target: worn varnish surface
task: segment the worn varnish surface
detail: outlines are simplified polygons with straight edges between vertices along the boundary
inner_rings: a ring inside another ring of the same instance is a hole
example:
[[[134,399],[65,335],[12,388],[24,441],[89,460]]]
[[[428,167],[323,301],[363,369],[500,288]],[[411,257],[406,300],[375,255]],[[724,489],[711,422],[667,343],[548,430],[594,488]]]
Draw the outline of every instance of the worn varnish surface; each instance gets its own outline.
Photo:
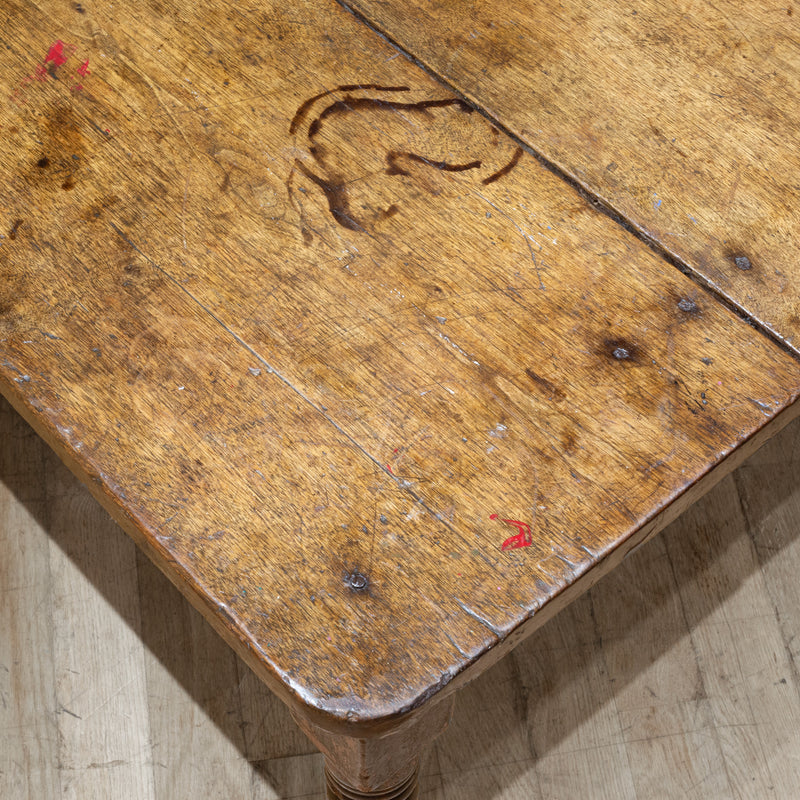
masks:
[[[3,93],[0,180],[5,189],[0,250],[0,387],[139,543],[279,694],[331,721],[377,721],[418,705],[491,649],[485,665],[615,563],[628,548],[674,515],[716,479],[709,471],[749,438],[749,447],[789,420],[800,377],[797,363],[601,213],[333,3],[319,1],[283,6],[53,3],[46,18],[28,2],[5,4],[0,62]]]
[[[501,4],[460,0],[414,0],[410,3],[356,0],[350,4],[505,125],[753,316],[797,348],[800,329],[797,246],[800,239],[800,157],[797,133],[800,121],[800,9],[795,2],[656,2],[621,4],[603,0],[552,2],[533,0]]]

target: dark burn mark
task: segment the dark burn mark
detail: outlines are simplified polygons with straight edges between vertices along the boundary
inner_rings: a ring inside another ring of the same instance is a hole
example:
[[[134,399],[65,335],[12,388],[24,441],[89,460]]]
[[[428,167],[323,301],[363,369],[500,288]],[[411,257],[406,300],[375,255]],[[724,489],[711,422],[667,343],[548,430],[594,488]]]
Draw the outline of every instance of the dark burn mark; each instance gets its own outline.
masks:
[[[530,368],[526,368],[525,372],[530,379],[541,389],[549,395],[549,399],[553,399],[559,402],[564,400],[567,397],[561,389],[545,378],[539,375]]]
[[[749,258],[745,255],[737,254],[739,255],[733,255],[733,260],[737,268],[743,271],[748,271],[752,269],[752,264]]]
[[[50,163],[48,156],[44,156],[36,162],[36,166],[40,169],[44,169],[48,167]]]
[[[432,118],[431,110],[451,108],[465,114],[472,114],[474,109],[460,97],[407,102],[372,96],[357,96],[353,92],[367,90],[387,92],[405,92],[411,90],[405,86],[383,86],[376,84],[344,85],[316,95],[303,102],[297,110],[290,124],[290,133],[295,134],[310,117],[311,110],[319,100],[337,92],[345,92],[344,96],[329,100],[327,106],[307,125],[305,146],[314,162],[297,159],[286,182],[290,203],[300,215],[303,240],[307,246],[313,239],[299,196],[295,199],[292,181],[295,171],[299,172],[321,189],[325,196],[330,213],[339,225],[353,231],[367,232],[369,224],[358,219],[359,212],[351,210],[350,184],[359,179],[348,180],[349,173],[345,167],[334,171],[329,168],[327,146],[316,139],[325,121],[334,116],[344,116],[354,112],[364,112],[364,116],[384,111],[420,113]],[[385,175],[394,176],[414,176],[410,163],[416,163],[441,172],[458,173],[480,169],[484,163],[478,159],[457,163],[431,158],[416,152],[400,150],[387,150]],[[517,147],[509,162],[483,180],[484,185],[500,179],[513,169],[522,157],[523,149]],[[386,219],[400,212],[398,204],[392,203],[383,212],[377,211],[377,219]],[[494,134],[496,146],[500,134],[493,125],[488,128]],[[346,128],[337,135],[348,137],[349,133]],[[425,184],[432,194],[439,194]],[[307,190],[297,187],[301,193]]]
[[[608,357],[616,361],[624,361],[637,362],[640,354],[640,349],[636,344],[625,339],[606,339],[603,343],[603,353]]]
[[[386,170],[386,175],[399,175],[408,176],[410,173],[398,165],[397,161],[402,158],[418,162],[442,171],[457,172],[480,168],[482,161],[476,160],[463,164],[451,164],[447,162],[432,160],[414,153],[408,152],[391,151],[387,153],[386,159],[388,166]]]
[[[15,240],[17,233],[19,229],[23,223],[23,219],[17,219],[13,224],[10,230],[8,235],[11,240]]]
[[[74,188],[75,184],[73,177],[69,175],[62,184],[62,190],[70,190]]]
[[[383,86],[376,84],[352,84],[339,86],[334,89],[323,92],[308,99],[297,110],[291,122],[289,130],[290,134],[294,134],[312,106],[319,100],[325,97],[340,91],[345,92],[364,90],[370,90],[390,92],[403,92],[410,91],[410,88],[406,86]]]
[[[356,222],[350,213],[349,204],[345,183],[341,179],[329,181],[320,177],[307,168],[302,162],[296,160],[295,165],[305,176],[321,188],[327,200],[329,209],[333,217],[339,224],[348,229],[361,232],[365,232],[364,228]]]
[[[507,175],[517,165],[524,151],[521,147],[518,147],[508,163],[494,173],[483,179],[482,184],[487,185],[492,183]]]
[[[369,587],[369,579],[356,568],[351,572],[345,573],[344,582],[346,586],[355,592],[365,592]]]
[[[333,115],[363,110],[390,110],[428,113],[429,109],[436,108],[455,107],[465,113],[472,113],[473,109],[464,101],[458,98],[423,101],[412,103],[385,100],[380,98],[357,98],[347,94],[342,100],[337,100],[322,111],[320,115],[309,125],[308,136],[310,140],[319,133],[323,120]]]

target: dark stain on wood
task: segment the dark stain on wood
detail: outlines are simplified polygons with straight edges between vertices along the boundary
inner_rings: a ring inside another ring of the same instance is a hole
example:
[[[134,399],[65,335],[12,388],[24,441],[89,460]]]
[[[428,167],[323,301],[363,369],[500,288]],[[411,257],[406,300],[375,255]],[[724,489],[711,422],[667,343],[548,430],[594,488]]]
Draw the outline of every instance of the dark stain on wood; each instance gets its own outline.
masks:
[[[363,232],[366,230],[351,216],[346,187],[343,179],[325,180],[308,169],[301,161],[296,160],[295,165],[305,176],[321,188],[327,200],[329,209],[333,217],[341,226],[351,230]]]
[[[15,240],[17,233],[19,229],[23,223],[23,219],[18,219],[13,223],[8,235],[11,240]]]
[[[481,160],[474,160],[465,164],[453,164],[443,161],[435,161],[411,152],[391,151],[387,153],[386,160],[388,165],[386,171],[386,175],[409,175],[410,173],[397,164],[398,160],[403,158],[423,164],[442,171],[455,172],[465,171],[481,167]]]
[[[574,455],[577,445],[577,438],[574,430],[565,430],[561,437],[561,447],[563,452],[568,455]]]
[[[499,170],[485,178],[482,182],[485,185],[490,184],[500,179],[509,173],[518,163],[524,151],[521,147],[518,147],[509,162]]]
[[[313,96],[299,106],[290,123],[289,130],[293,135],[298,133],[317,102],[338,92],[344,92],[345,96],[329,103],[310,123],[306,131],[306,147],[319,168],[312,171],[299,158],[286,182],[290,202],[301,217],[300,229],[306,246],[313,241],[312,228],[306,223],[306,214],[294,193],[293,174],[297,170],[319,187],[325,195],[329,209],[336,222],[349,230],[367,232],[370,224],[362,218],[353,214],[347,188],[348,182],[339,168],[334,175],[326,161],[329,155],[327,147],[316,140],[325,120],[334,116],[358,112],[380,112],[391,111],[429,114],[434,109],[454,108],[465,114],[472,114],[474,109],[463,100],[454,97],[410,102],[371,96],[361,97],[351,94],[356,91],[405,92],[411,90],[406,86],[386,86],[370,83],[344,85]],[[480,169],[483,165],[482,160],[473,158],[460,164],[438,159],[408,150],[387,149],[385,175],[412,177],[408,163],[413,162],[441,172],[457,173]],[[509,161],[483,180],[483,184],[493,183],[509,173],[519,162],[524,149],[518,147]],[[376,211],[376,219],[386,219],[396,214],[401,207],[393,202],[385,211]],[[494,134],[492,145],[498,146],[499,134],[494,126],[489,126],[489,135]]]
[[[405,92],[410,91],[410,87],[404,86],[384,86],[377,84],[350,84],[338,86],[334,89],[326,91],[314,96],[303,102],[296,112],[290,124],[289,130],[290,134],[295,134],[311,108],[318,100],[337,92],[349,92],[361,90],[368,90],[390,92]]]
[[[530,368],[526,368],[525,372],[535,385],[548,395],[548,399],[554,400],[560,402],[566,398],[566,394],[562,390],[547,379],[538,374]]]
[[[390,110],[427,113],[430,109],[437,108],[455,107],[465,113],[473,113],[473,108],[460,98],[448,98],[437,100],[420,101],[412,103],[386,100],[381,98],[361,97],[355,97],[346,94],[345,97],[327,106],[311,124],[308,130],[308,139],[313,139],[319,132],[323,121],[332,115],[357,111]]]

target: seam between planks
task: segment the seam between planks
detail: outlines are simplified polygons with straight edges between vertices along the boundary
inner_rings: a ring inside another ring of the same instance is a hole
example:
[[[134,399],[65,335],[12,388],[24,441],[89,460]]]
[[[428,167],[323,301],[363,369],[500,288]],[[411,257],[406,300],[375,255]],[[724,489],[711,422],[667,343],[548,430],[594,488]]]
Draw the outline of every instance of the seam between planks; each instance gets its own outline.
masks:
[[[790,345],[778,332],[756,318],[744,308],[725,295],[716,284],[671,251],[642,227],[615,208],[613,204],[569,173],[566,169],[537,150],[513,131],[501,120],[460,89],[422,59],[346,0],[334,0],[340,7],[381,38],[437,82],[453,93],[505,134],[527,153],[533,157],[546,169],[560,178],[594,208],[612,220],[697,285],[713,299],[755,330],[775,346],[792,357],[795,361],[800,361],[800,352]]]

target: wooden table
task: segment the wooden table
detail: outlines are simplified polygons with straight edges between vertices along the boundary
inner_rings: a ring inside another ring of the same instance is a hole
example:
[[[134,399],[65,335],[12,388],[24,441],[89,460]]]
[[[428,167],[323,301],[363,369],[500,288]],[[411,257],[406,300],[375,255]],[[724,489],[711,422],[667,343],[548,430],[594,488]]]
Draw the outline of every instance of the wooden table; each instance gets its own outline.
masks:
[[[448,723],[454,693],[656,533],[798,413],[797,298],[799,36],[792,7],[647,3],[637,10],[607,3],[513,4],[358,1],[352,9],[322,0],[283,5],[53,2],[46,9],[14,0],[2,7],[0,147],[0,390],[275,693],[326,755],[330,798],[414,798],[419,751]]]

